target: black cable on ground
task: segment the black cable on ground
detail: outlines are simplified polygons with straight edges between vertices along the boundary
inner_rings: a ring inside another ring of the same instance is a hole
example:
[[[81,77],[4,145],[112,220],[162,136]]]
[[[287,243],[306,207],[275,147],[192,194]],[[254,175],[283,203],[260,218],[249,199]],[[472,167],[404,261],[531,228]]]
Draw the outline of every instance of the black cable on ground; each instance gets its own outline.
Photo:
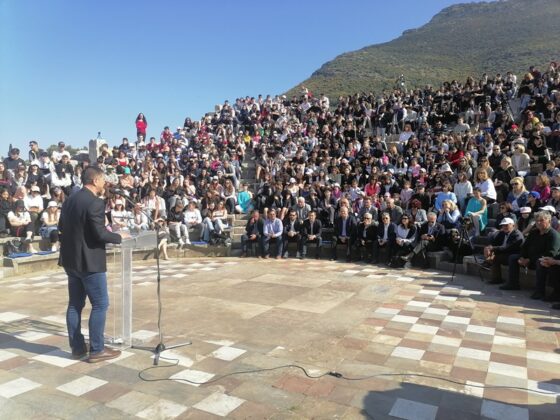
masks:
[[[328,371],[319,375],[311,375],[303,366],[292,364],[282,365],[270,368],[263,368],[233,372],[218,376],[208,381],[200,382],[179,378],[173,378],[169,377],[161,378],[147,378],[143,374],[153,369],[174,367],[178,365],[179,359],[170,359],[161,357],[159,358],[173,363],[166,366],[153,366],[142,370],[138,373],[138,377],[142,380],[148,382],[171,381],[179,381],[189,383],[195,385],[205,385],[214,383],[231,376],[246,374],[252,374],[293,368],[301,371],[307,378],[314,379],[318,379],[327,376],[349,381],[360,381],[383,377],[413,377],[433,379],[464,386],[483,389],[509,389],[530,392],[545,395],[557,395],[553,392],[536,390],[523,387],[511,386],[487,385],[470,384],[465,382],[458,381],[448,378],[417,373],[383,373],[359,377],[348,377],[341,373],[334,371]]]

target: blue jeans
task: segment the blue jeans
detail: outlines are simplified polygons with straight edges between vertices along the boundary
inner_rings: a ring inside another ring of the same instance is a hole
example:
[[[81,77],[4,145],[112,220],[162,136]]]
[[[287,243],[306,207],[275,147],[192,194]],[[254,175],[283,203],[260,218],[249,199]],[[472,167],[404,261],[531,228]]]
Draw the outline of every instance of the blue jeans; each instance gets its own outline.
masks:
[[[70,346],[73,352],[79,353],[86,349],[84,337],[81,331],[81,314],[85,304],[86,295],[92,306],[89,322],[90,354],[95,354],[104,350],[104,333],[106,318],[106,313],[109,306],[109,299],[107,287],[107,278],[105,272],[96,273],[86,272],[81,272],[71,269],[65,269],[68,276],[68,286],[69,300],[66,317]]]
[[[269,255],[270,248],[270,244],[271,242],[276,244],[276,252],[277,250],[276,256],[281,258],[282,254],[282,246],[283,242],[282,240],[282,236],[279,236],[274,238],[270,238],[264,235],[262,241],[263,245],[262,247],[263,251],[263,256],[265,256]]]

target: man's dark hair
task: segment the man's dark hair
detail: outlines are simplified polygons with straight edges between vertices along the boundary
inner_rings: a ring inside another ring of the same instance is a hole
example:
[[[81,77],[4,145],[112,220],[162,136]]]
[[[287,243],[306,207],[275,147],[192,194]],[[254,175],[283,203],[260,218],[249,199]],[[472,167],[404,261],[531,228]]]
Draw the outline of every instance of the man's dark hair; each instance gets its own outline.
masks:
[[[103,170],[98,167],[89,166],[83,171],[82,176],[82,181],[83,185],[92,185],[95,179],[104,174]]]

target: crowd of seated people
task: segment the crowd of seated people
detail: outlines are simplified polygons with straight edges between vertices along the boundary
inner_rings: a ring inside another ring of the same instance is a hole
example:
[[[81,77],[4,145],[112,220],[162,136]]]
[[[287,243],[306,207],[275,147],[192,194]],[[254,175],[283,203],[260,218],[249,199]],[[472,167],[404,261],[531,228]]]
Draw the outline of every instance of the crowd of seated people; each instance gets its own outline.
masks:
[[[85,159],[75,163],[62,142],[49,154],[39,148],[38,142],[31,141],[27,163],[14,148],[0,166],[0,234],[20,237],[30,244],[33,234],[41,233],[57,250],[57,238],[52,227],[64,199],[81,186],[80,175],[86,165],[96,165],[105,170],[108,184],[121,190],[121,194],[106,192],[107,229],[140,231],[153,228],[156,223],[167,228],[171,240],[186,246],[195,235],[208,242],[228,229],[228,215],[234,213],[249,214],[243,242],[244,255],[251,245],[260,256],[282,258],[294,242],[298,257],[321,257],[323,247],[330,258],[359,259],[396,266],[426,263],[425,253],[449,247],[456,255],[468,253],[469,241],[487,235],[493,247],[504,246],[496,242],[504,230],[502,222],[512,220],[526,242],[541,228],[542,214],[550,214],[550,231],[557,235],[560,204],[560,72],[554,61],[542,71],[533,66],[519,78],[512,73],[489,75],[414,89],[399,86],[382,94],[362,93],[337,98],[332,107],[330,98],[303,88],[299,95],[245,97],[225,102],[199,120],[186,119],[175,131],[166,126],[157,136],[147,137],[151,130],[146,117],[140,113],[135,120],[136,139],[111,147],[105,144],[94,163]],[[508,265],[535,267],[540,274],[554,272],[558,256],[553,248],[548,260],[520,257],[516,262],[508,258]],[[253,158],[256,166],[256,183],[242,183],[242,162]],[[505,257],[495,250],[486,254],[502,264]],[[505,287],[518,287],[513,278]]]

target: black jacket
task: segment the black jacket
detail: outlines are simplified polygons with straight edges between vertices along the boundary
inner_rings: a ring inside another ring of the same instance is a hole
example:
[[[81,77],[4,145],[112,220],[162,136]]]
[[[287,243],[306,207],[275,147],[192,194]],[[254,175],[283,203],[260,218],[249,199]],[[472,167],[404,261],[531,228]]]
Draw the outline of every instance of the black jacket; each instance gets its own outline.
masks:
[[[521,247],[521,257],[530,259],[531,261],[535,261],[539,258],[545,256],[554,257],[560,253],[560,234],[551,228],[546,233],[541,234],[538,229],[534,229],[531,231]]]
[[[437,238],[444,235],[445,233],[445,227],[440,223],[436,222],[432,230],[432,235],[436,238]],[[420,237],[425,234],[428,234],[429,228],[429,222],[425,222],[420,226],[419,231],[419,237]]]
[[[426,210],[430,208],[430,197],[427,193],[422,194],[416,193],[411,196],[411,198],[409,202],[411,202],[416,199],[420,201],[421,203],[421,208]]]
[[[388,233],[388,241],[391,243],[395,242],[396,238],[396,226],[393,222],[389,224]],[[384,229],[385,225],[381,222],[377,227],[377,239],[381,240],[384,236]]]
[[[183,211],[177,212],[175,207],[174,207],[169,210],[167,217],[167,221],[170,222],[182,223],[184,220],[184,213]]]
[[[367,226],[366,227],[365,223],[361,222],[358,226],[357,231],[357,239],[360,240],[364,240],[367,242],[371,242],[377,239],[377,225],[371,223]],[[365,232],[365,238],[364,235],[364,230]]]
[[[263,233],[264,223],[262,218],[260,218],[255,222],[253,218],[250,218],[247,223],[245,229],[247,235],[249,236],[253,234],[255,226],[256,225],[257,238],[258,237],[262,237]]]
[[[350,214],[347,219],[346,226],[346,236],[350,238],[356,238],[357,230],[357,222],[355,218]],[[337,217],[334,222],[334,236],[338,237],[342,236],[342,229],[343,225],[341,217]]]
[[[322,224],[320,220],[316,219],[313,224],[313,230],[312,228],[313,235],[316,235],[317,237],[321,237],[322,231]],[[306,237],[311,234],[311,223],[309,219],[306,219],[303,223],[303,227],[302,234]]]
[[[317,211],[320,209],[321,205],[320,200],[316,197],[309,197],[306,202],[310,205],[312,211]]]
[[[336,201],[332,196],[328,201],[325,199],[320,200],[320,210],[323,211],[327,211],[327,206],[329,205],[336,208],[336,204],[337,205]]]
[[[121,244],[121,236],[108,231],[105,226],[105,206],[104,201],[96,196],[87,188],[83,189],[70,196],[64,203],[62,209],[58,226],[61,235],[60,239],[61,243],[59,264],[67,269],[72,269],[82,272],[106,272],[106,254],[105,247],[106,243]]]
[[[494,237],[491,242],[493,251],[497,254],[510,254],[519,253],[524,240],[522,232],[518,229],[514,229],[510,234],[507,240],[505,245],[503,244],[504,240],[506,234],[502,231],[499,231]]]
[[[297,218],[294,222],[294,229],[296,233],[301,233],[303,230],[303,222],[301,219]],[[288,217],[283,220],[283,231],[285,235],[289,232],[291,225],[289,217]]]
[[[4,216],[7,218],[8,213],[11,211],[12,211],[13,207],[11,203],[7,200],[4,200],[0,199],[0,215]]]

